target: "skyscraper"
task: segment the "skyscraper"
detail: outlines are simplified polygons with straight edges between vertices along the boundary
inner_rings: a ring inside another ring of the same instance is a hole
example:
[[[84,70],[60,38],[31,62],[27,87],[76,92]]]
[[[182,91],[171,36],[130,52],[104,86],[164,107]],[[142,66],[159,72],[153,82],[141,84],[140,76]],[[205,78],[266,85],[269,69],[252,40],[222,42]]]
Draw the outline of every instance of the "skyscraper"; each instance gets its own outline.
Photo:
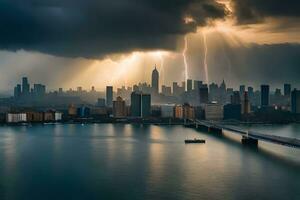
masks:
[[[291,94],[291,84],[284,84],[284,96],[289,97]]]
[[[131,95],[131,116],[136,117],[149,117],[151,112],[151,95],[149,94],[144,94],[140,92],[132,92]]]
[[[23,77],[22,80],[22,93],[24,96],[28,96],[30,92],[30,86],[28,82],[28,78],[27,77]]]
[[[151,86],[153,90],[154,93],[157,94],[159,93],[159,73],[156,68],[156,65],[155,68],[152,72],[152,82]]]
[[[21,86],[22,85],[18,84],[17,85],[14,89],[14,96],[15,98],[19,98],[20,97],[22,92],[21,90]]]
[[[242,108],[242,113],[245,114],[249,114],[250,112],[250,105],[248,93],[246,90],[244,93]]]
[[[295,113],[299,114],[300,112],[300,90],[298,90],[294,89],[291,93],[291,110],[294,114]]]
[[[106,89],[106,106],[111,107],[112,107],[113,101],[113,87],[111,86],[107,86]]]
[[[208,102],[208,88],[206,84],[204,85],[202,85],[199,89],[199,94],[200,104],[207,104]]]
[[[117,97],[116,101],[113,101],[113,116],[118,118],[121,117],[125,117],[126,115],[126,105],[124,100],[119,96],[120,97]]]
[[[187,92],[191,92],[193,88],[192,87],[192,81],[193,80],[189,79],[187,81]]]
[[[243,97],[245,90],[245,85],[240,85],[240,90],[239,88],[240,96],[241,97]]]
[[[34,84],[33,93],[35,97],[41,97],[45,95],[46,91],[46,86],[41,84]]]
[[[261,85],[261,107],[265,107],[269,106],[269,85]]]
[[[241,101],[240,95],[239,91],[234,91],[232,96],[231,97],[231,104],[236,104],[234,105],[239,104],[241,103]]]

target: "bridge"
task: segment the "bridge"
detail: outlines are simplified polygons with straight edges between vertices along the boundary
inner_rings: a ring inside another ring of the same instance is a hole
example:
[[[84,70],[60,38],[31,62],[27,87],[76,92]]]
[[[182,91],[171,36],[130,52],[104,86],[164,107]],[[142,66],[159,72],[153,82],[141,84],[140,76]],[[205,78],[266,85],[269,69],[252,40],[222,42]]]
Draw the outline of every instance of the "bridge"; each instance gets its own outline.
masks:
[[[243,144],[248,145],[257,146],[259,140],[266,142],[282,145],[295,148],[300,148],[300,140],[295,138],[291,138],[285,137],[266,134],[261,133],[253,131],[244,130],[237,127],[227,125],[217,122],[208,121],[200,120],[194,120],[193,125],[197,128],[202,127],[206,128],[210,132],[221,133],[225,130],[242,136],[241,140]]]

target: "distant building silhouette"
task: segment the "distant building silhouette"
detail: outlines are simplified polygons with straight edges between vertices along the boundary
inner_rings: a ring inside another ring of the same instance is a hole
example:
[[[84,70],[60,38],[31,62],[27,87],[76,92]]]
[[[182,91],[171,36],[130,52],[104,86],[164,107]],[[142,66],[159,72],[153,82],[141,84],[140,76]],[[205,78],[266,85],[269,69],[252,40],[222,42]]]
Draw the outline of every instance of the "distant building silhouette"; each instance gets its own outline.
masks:
[[[294,114],[295,113],[299,114],[300,112],[300,90],[298,90],[294,89],[291,93],[291,110]]]
[[[238,91],[234,91],[231,97],[231,104],[241,104],[240,92]]]
[[[100,107],[105,107],[106,103],[105,104],[105,99],[103,98],[98,98],[97,101],[97,106]]]
[[[291,84],[284,84],[284,96],[289,97],[290,97],[291,93]]]
[[[15,85],[14,92],[14,98],[19,98],[21,96],[22,92],[21,85],[19,84],[18,83],[16,87]]]
[[[250,112],[250,105],[248,93],[249,92],[245,91],[244,94],[242,106],[242,114],[249,114]]]
[[[188,79],[187,82],[187,92],[191,92],[193,88],[192,83],[193,83],[191,79]]]
[[[240,97],[242,98],[244,94],[245,90],[245,85],[240,85],[239,94],[240,92]]]
[[[107,86],[106,89],[106,103],[107,107],[112,107],[113,101],[113,87],[111,86]]]
[[[261,107],[265,107],[269,106],[269,94],[270,90],[269,85],[261,85]]]
[[[204,85],[202,85],[199,89],[199,96],[200,104],[207,104],[208,102],[208,88],[206,84]]]
[[[28,78],[27,77],[23,77],[22,80],[22,94],[25,96],[29,96],[30,92],[30,84],[28,82]]]
[[[159,73],[156,68],[156,65],[155,68],[152,72],[152,82],[151,86],[153,90],[154,93],[157,94],[159,93]]]
[[[124,100],[119,96],[116,99],[116,101],[113,101],[113,116],[117,118],[124,117],[126,117],[126,105]]]

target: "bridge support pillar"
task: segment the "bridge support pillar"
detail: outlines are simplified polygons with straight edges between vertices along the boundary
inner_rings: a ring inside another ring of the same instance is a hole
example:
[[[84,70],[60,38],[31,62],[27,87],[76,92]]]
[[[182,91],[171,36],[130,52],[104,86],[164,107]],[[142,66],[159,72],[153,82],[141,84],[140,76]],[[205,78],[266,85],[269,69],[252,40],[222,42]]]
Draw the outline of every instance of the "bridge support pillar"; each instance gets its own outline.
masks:
[[[257,139],[253,139],[245,136],[243,136],[241,140],[242,144],[249,146],[257,146],[258,144],[258,140]]]
[[[202,131],[207,132],[209,131],[209,128],[206,126],[199,124],[198,123],[196,128]]]
[[[208,132],[219,134],[221,135],[223,133],[222,129],[215,127],[209,127],[208,130]]]

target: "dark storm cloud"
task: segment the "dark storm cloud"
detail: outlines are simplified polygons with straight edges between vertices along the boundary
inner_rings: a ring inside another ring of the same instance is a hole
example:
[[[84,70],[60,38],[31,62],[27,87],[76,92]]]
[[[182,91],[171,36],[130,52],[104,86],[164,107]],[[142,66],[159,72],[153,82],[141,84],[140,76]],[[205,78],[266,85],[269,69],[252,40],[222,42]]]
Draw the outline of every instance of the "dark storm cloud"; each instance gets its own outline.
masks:
[[[239,23],[254,23],[262,20],[266,17],[290,17],[292,18],[296,17],[300,17],[300,1],[298,0],[232,0],[234,7],[234,11]]]
[[[233,67],[232,72],[234,76],[234,80],[241,83],[246,82],[257,84],[266,83],[275,85],[279,85],[285,83],[283,82],[288,82],[299,85],[300,67],[299,69],[300,63],[299,57],[300,55],[300,44],[290,44],[275,44],[263,45],[253,44],[248,47],[241,47],[233,50],[227,49],[227,51],[231,59]]]
[[[130,50],[149,49],[175,49],[178,36],[196,30],[197,26],[205,24],[207,19],[223,18],[226,14],[226,10],[222,4],[219,4],[212,0],[101,0],[0,0],[0,48],[10,50],[22,49],[36,51],[63,56],[71,56],[96,57],[111,53],[125,52]],[[189,17],[194,18],[194,22],[186,24],[182,18]]]

